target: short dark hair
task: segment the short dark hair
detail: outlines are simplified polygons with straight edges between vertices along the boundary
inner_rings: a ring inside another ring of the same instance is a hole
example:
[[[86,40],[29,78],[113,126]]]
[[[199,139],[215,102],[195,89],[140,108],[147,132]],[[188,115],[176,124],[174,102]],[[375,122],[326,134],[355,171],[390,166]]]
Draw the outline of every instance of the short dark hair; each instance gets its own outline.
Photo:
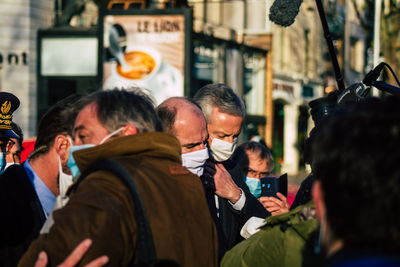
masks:
[[[20,137],[16,139],[18,140],[17,141],[21,151],[23,150],[23,145],[22,147],[24,137],[23,132],[19,125],[14,122],[11,123],[12,131],[13,131]]]
[[[228,85],[220,83],[221,84],[209,84],[199,89],[194,96],[193,100],[196,104],[200,106],[206,118],[207,122],[209,122],[213,107],[219,107],[220,111],[231,115],[239,116],[244,118],[246,113],[244,104],[242,100]]]
[[[164,131],[170,134],[172,134],[174,133],[174,129],[173,124],[174,126],[175,118],[177,113],[177,109],[176,107],[166,106],[156,107],[157,114],[161,121],[163,125]]]
[[[53,145],[55,137],[60,134],[72,136],[72,133],[76,116],[83,107],[79,105],[79,101],[83,95],[79,94],[75,94],[67,97],[59,101],[53,106],[44,114],[40,120],[38,127],[37,135],[34,150],[29,157],[34,158],[41,154],[47,153]]]
[[[137,128],[139,132],[150,132],[161,131],[163,130],[162,125],[156,113],[153,101],[149,95],[145,93],[145,89],[135,87],[128,90],[120,89],[105,90],[97,91],[85,97],[79,103],[84,107],[92,103],[95,103],[97,107],[97,115],[99,121],[110,133],[127,124],[132,124]]]
[[[358,248],[366,248],[388,252],[398,252],[400,248],[400,217],[397,211],[398,203],[400,203],[400,151],[400,98],[392,96],[380,99],[376,98],[368,98],[334,115],[323,125],[311,144],[312,152],[312,167],[315,180],[319,180],[321,184],[326,210],[327,221],[335,237],[343,240],[345,247]]]
[[[244,143],[243,143],[236,148],[233,154],[231,159],[237,164],[242,167],[244,166],[248,166],[249,164],[249,160],[246,154],[247,150],[257,154],[259,159],[267,159],[271,172],[274,166],[274,162],[272,154],[270,150],[264,145],[258,142],[253,141],[249,141]]]

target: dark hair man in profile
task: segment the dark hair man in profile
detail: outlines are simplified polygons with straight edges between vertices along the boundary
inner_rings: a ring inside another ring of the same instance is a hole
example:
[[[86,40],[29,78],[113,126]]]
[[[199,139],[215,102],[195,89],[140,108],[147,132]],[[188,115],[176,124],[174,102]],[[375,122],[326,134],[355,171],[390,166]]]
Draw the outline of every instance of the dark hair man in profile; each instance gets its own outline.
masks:
[[[65,191],[73,179],[64,172],[68,172],[66,165],[70,143],[67,139],[72,137],[73,123],[79,109],[75,102],[82,96],[74,95],[57,102],[42,118],[39,123],[35,149],[31,154],[30,158],[21,165],[13,165],[7,168],[0,178],[0,211],[4,216],[0,221],[0,266],[16,266],[18,261],[27,249],[32,241],[37,237],[42,226],[52,210],[57,195]]]
[[[382,99],[370,98],[353,105],[348,110],[336,114],[323,127],[312,143],[312,167],[315,179],[312,194],[317,214],[321,224],[321,236],[322,244],[329,258],[327,266],[400,266],[400,217],[397,209],[400,202],[400,101],[399,97],[387,97]]]

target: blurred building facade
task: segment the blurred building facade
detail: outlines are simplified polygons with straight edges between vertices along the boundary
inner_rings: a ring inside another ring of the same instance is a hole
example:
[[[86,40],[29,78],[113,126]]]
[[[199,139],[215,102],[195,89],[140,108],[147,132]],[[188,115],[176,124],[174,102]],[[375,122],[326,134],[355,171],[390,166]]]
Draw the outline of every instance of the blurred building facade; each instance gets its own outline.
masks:
[[[52,26],[54,15],[54,0],[37,0],[33,1],[21,0],[2,0],[0,3],[0,90],[10,92],[14,94],[19,98],[21,103],[19,109],[14,113],[13,120],[19,124],[22,128],[26,137],[31,137],[35,135],[37,120],[37,113],[36,104],[38,96],[37,91],[37,33],[38,29]]]
[[[169,6],[190,6],[193,10],[193,78],[191,94],[205,84],[222,82],[228,84],[244,99],[248,115],[242,140],[252,139],[264,139],[274,153],[279,172],[295,175],[305,167],[302,152],[302,145],[313,125],[308,112],[308,101],[323,96],[336,85],[316,5],[314,0],[304,0],[294,24],[286,28],[273,24],[268,18],[273,0],[223,1],[189,0],[188,2],[174,1]],[[21,107],[15,114],[15,121],[20,124],[28,137],[35,135],[37,120],[37,99],[42,97],[37,86],[37,32],[39,28],[48,28],[53,26],[66,7],[67,0],[36,0],[27,5],[25,0],[5,0],[0,3],[2,30],[0,34],[0,89],[12,92],[21,99]],[[364,34],[351,1],[339,0],[323,0],[342,71],[347,85],[362,79],[367,64],[365,38]],[[108,1],[87,1],[81,1],[85,6],[69,19],[69,25],[78,28],[95,29],[99,10],[98,4],[107,5]],[[167,6],[167,1],[153,1],[153,6]],[[364,0],[355,0],[361,7]],[[113,2],[126,2],[122,0]]]

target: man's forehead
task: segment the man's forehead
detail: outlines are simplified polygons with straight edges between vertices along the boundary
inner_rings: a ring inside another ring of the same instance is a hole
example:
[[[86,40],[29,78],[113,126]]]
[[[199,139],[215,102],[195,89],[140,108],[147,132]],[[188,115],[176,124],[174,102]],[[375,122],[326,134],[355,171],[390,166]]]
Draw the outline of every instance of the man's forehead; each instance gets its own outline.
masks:
[[[88,120],[98,119],[97,118],[97,106],[95,103],[91,103],[82,108],[82,109],[78,114],[76,118],[74,128],[82,125],[83,127],[84,125],[82,123]]]
[[[223,112],[221,112],[218,108],[214,108],[211,117],[208,122],[209,125],[217,126],[219,131],[232,134],[234,131],[236,135],[240,133],[243,120],[243,117]]]

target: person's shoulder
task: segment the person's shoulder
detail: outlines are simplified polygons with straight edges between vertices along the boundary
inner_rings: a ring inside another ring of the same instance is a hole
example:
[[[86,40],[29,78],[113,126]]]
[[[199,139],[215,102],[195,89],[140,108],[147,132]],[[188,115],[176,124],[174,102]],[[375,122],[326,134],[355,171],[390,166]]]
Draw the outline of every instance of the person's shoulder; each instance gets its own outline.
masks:
[[[21,165],[14,164],[7,168],[0,176],[0,184],[8,184],[25,183],[30,181],[27,178],[27,176],[23,166]]]
[[[264,230],[256,233],[247,239],[240,242],[225,254],[221,263],[221,267],[230,266],[281,266],[279,259],[282,259],[284,254],[283,250],[284,244],[284,234],[278,227],[268,228],[268,231]],[[268,250],[268,254],[264,252]]]
[[[22,165],[12,165],[5,170],[0,176],[0,194],[3,199],[7,199],[7,202],[12,203],[11,199],[18,199],[18,202],[22,203],[24,202],[28,203],[35,195],[35,190],[26,173]]]

